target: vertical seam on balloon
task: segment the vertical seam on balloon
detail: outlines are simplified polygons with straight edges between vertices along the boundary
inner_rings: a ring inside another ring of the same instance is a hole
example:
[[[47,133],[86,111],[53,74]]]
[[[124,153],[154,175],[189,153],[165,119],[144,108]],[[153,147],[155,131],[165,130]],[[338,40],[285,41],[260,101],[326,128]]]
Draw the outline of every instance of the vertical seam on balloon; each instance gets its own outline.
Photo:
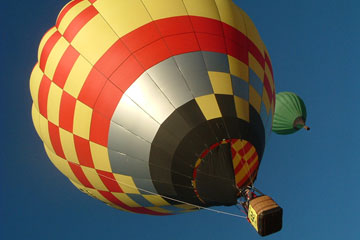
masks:
[[[120,36],[116,33],[111,25],[106,20],[100,12],[98,13],[101,17],[107,24],[115,34],[118,38],[118,41],[121,41],[122,43],[127,49],[130,53],[130,55],[125,59],[123,63],[122,63],[114,70],[112,74],[110,74],[109,78],[105,77],[105,76],[101,71],[97,69],[108,81],[112,82],[110,79],[111,77],[116,71],[125,61],[131,57],[131,56],[135,58],[139,65],[143,68],[142,64],[138,61],[134,54],[128,47],[124,42]],[[119,87],[114,84],[122,93],[128,97],[145,113],[156,122],[160,125],[161,125],[155,118],[146,111],[131,98],[126,93],[126,91],[121,90]],[[149,45],[148,43],[147,45],[142,47],[142,48],[135,50],[137,51]],[[146,69],[143,69],[144,71],[140,76],[146,72]],[[111,119],[110,120],[111,122],[115,122]],[[99,98],[97,98],[96,103],[98,99]]]
[[[173,55],[172,55],[169,47],[167,43],[164,39],[165,38],[162,34],[160,30],[158,25],[151,15],[149,11],[146,7],[146,6],[143,1],[144,0],[140,0],[143,6],[149,15],[152,21],[155,25],[161,38],[166,46],[171,56],[170,58],[172,58],[175,56]],[[155,84],[163,94],[168,100],[173,107],[175,112],[177,108],[172,104],[170,100],[167,96],[156,83],[148,73],[149,76]],[[183,78],[184,82],[192,96],[193,96],[193,99],[195,99],[195,97],[192,93],[183,75]],[[174,57],[174,61],[176,66],[179,70],[181,73],[181,71]],[[146,72],[148,70],[147,68]]]
[[[200,49],[200,53],[202,57],[204,64],[204,65],[208,71],[206,64],[205,58],[204,57],[202,49],[201,51],[200,43],[198,38],[195,34],[195,37],[197,42]],[[211,127],[211,126],[209,122],[210,121],[206,121],[210,130],[215,137],[218,141],[221,141],[223,139],[218,139],[218,136],[217,138],[216,134]],[[225,127],[225,128],[228,138],[230,138],[230,135],[224,120],[222,119],[223,124]],[[188,10],[185,5],[184,0],[181,0],[188,16],[190,17]],[[190,18],[190,21],[192,28],[194,32],[195,33],[195,29],[193,23]],[[210,85],[212,89],[213,91],[213,89],[210,78],[208,75],[209,79]],[[220,108],[220,107],[216,99],[215,99],[217,104],[220,110]],[[223,117],[221,111],[220,111],[221,117]],[[215,92],[213,92],[213,93],[215,97]],[[179,70],[181,71],[180,68]],[[225,43],[225,40],[224,41]]]

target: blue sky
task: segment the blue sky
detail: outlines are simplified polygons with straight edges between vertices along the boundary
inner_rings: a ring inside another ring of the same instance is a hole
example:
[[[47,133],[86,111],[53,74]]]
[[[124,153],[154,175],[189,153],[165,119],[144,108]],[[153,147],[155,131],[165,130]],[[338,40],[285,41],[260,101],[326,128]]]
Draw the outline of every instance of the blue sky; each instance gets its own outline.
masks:
[[[271,135],[265,151],[256,185],[275,199],[284,209],[284,230],[266,239],[358,239],[357,222],[360,211],[358,186],[360,178],[358,123],[360,112],[358,105],[360,84],[359,79],[360,39],[360,2],[356,0],[278,1],[253,0],[249,1],[236,1],[254,21],[269,51],[272,61],[277,91],[294,91],[303,98],[307,106],[310,132],[302,131],[290,136]],[[5,111],[0,116],[1,135],[0,168],[0,239],[105,239],[109,238],[140,239],[261,239],[245,220],[205,211],[168,217],[157,217],[127,213],[113,209],[81,193],[50,163],[32,125],[31,116],[31,100],[29,88],[29,78],[32,68],[36,62],[37,48],[42,36],[55,22],[56,16],[66,1],[53,0],[5,1],[0,10],[1,31],[0,50],[1,58],[0,71],[2,92],[0,96],[2,107]],[[236,207],[221,207],[223,211],[238,213]]]

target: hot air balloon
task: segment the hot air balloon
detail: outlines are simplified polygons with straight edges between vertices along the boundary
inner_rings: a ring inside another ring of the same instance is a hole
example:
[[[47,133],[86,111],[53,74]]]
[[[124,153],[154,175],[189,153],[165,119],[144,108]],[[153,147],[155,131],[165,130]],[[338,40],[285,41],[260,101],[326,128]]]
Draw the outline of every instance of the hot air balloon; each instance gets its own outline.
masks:
[[[302,99],[294,93],[290,92],[281,92],[276,94],[276,102],[275,111],[272,129],[276,133],[285,135],[294,133],[303,128],[307,130],[311,130],[306,124],[307,113],[306,112],[306,107]]]
[[[249,185],[255,181],[266,143],[266,137],[270,134],[275,103],[275,90],[270,57],[253,23],[247,15],[230,0],[75,0],[68,3],[60,12],[55,25],[45,34],[40,43],[37,62],[31,75],[30,86],[33,102],[32,113],[34,125],[43,142],[47,154],[52,162],[77,188],[91,196],[121,210],[152,215],[168,215],[197,210],[199,206],[206,207],[237,204],[240,189]]]

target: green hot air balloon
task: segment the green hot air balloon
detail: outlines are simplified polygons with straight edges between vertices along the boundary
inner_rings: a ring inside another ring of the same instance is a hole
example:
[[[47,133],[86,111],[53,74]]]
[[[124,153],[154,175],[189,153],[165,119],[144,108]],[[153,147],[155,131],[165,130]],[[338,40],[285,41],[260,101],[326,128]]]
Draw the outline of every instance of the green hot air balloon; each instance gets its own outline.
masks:
[[[275,111],[272,129],[275,133],[280,134],[286,135],[287,134],[291,134],[303,128],[310,131],[310,128],[305,124],[307,115],[306,111],[306,107],[302,99],[294,93],[290,92],[281,92],[276,95],[276,100]]]

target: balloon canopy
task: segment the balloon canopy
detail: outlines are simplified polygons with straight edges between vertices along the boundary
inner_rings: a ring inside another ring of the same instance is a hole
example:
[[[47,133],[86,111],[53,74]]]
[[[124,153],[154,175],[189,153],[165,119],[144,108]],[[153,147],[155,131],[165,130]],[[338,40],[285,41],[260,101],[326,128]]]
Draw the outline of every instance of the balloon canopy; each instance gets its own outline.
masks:
[[[189,203],[202,206],[227,205],[236,204],[238,189],[254,181],[263,155],[267,135],[271,132],[272,118],[275,106],[275,90],[270,57],[253,23],[247,15],[230,0],[73,0],[60,11],[55,25],[45,34],[40,43],[37,63],[32,72],[30,86],[33,102],[32,114],[35,127],[44,144],[46,152],[52,162],[77,188],[91,196],[121,210],[152,215],[165,215],[181,213],[198,209]]]
[[[310,128],[305,125],[306,119],[307,118],[306,107],[302,99],[294,93],[290,92],[281,92],[276,95],[276,101],[275,112],[272,129],[275,133],[280,134],[291,134],[303,128],[309,130]]]

